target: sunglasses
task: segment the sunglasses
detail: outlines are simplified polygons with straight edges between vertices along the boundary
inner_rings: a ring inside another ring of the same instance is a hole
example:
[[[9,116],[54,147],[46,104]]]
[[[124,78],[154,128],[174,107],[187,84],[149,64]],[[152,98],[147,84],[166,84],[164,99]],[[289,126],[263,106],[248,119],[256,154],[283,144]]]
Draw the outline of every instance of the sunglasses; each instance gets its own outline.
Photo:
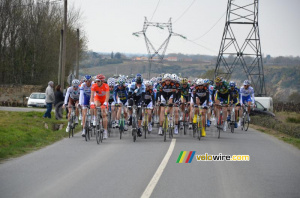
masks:
[[[73,88],[78,88],[78,86],[73,86]]]

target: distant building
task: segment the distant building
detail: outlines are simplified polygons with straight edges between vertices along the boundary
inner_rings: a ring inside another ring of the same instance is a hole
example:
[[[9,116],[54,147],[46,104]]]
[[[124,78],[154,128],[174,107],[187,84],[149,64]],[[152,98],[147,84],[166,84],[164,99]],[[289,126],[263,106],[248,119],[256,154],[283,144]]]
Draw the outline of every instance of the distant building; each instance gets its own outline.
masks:
[[[176,57],[167,57],[166,60],[169,61],[177,62],[178,60],[178,58]]]

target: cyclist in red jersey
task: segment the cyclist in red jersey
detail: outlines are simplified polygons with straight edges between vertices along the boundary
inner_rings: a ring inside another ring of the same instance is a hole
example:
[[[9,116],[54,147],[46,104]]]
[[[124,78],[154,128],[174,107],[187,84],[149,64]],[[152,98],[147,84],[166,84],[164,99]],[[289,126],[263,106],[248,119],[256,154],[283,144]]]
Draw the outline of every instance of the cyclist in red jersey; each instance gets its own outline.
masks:
[[[104,84],[105,78],[105,76],[101,74],[98,74],[96,78],[96,83],[92,85],[91,91],[91,95],[90,102],[91,109],[95,109],[95,107],[100,107],[101,105],[101,115],[102,113],[104,131],[103,135],[103,139],[107,139],[107,114],[106,116],[107,112],[106,109],[107,109],[109,97],[109,87],[105,82]],[[97,112],[98,111],[94,110],[94,114],[93,125],[96,125],[96,120]]]

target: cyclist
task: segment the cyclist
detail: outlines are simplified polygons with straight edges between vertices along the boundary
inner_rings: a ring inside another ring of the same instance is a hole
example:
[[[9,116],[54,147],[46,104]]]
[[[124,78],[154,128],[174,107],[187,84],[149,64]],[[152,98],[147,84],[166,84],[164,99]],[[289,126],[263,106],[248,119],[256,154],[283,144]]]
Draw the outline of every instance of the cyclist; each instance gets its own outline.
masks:
[[[82,126],[83,128],[82,133],[82,137],[85,137],[85,122],[87,111],[87,107],[90,103],[90,99],[92,83],[92,77],[89,75],[85,75],[84,80],[86,82],[82,83],[82,84],[80,88],[79,105],[81,106],[82,110],[82,122],[83,122]]]
[[[72,86],[68,88],[66,94],[63,107],[64,109],[68,104],[68,122],[69,120],[66,130],[66,132],[68,132],[70,131],[70,127],[71,123],[70,124],[70,119],[72,108],[72,106],[76,106],[76,113],[75,124],[78,124],[78,120],[79,110],[78,112],[79,95],[80,95],[79,88],[80,81],[76,79],[75,78],[72,82]]]
[[[177,135],[178,133],[178,129],[179,113],[179,109],[178,107],[181,101],[181,97],[180,82],[178,76],[176,74],[172,74],[172,79],[171,77],[173,84],[174,82],[175,89],[173,91],[173,105],[174,103],[175,107],[170,108],[171,113],[172,112],[172,108],[176,108],[174,109],[175,117],[175,121],[174,134]]]
[[[113,93],[113,98],[115,102],[116,105],[119,106],[125,105],[126,107],[128,104],[128,94],[129,90],[127,86],[126,85],[126,81],[124,77],[119,77],[118,82],[117,86],[116,84]],[[115,127],[119,128],[119,121],[121,114],[121,108],[119,108],[117,114],[117,119],[115,123]],[[124,112],[125,118],[127,121],[128,115],[126,108]],[[127,123],[125,122],[124,130],[126,131],[128,130]]]
[[[190,88],[190,84],[188,83],[188,79],[186,78],[182,78],[180,82],[181,86],[180,88],[181,92],[181,112],[184,112],[184,107],[185,109],[184,105],[185,103],[189,104],[190,102],[191,95]],[[181,114],[180,119],[182,122],[183,117]]]
[[[229,104],[229,85],[222,77],[218,76],[217,78],[216,76],[215,82],[216,84],[214,88],[215,92],[215,103],[218,104],[222,103],[225,104]],[[223,126],[223,131],[226,131],[227,123],[226,119],[227,117],[227,109],[225,106],[223,109],[224,116],[224,120],[223,120],[225,124]],[[217,108],[216,111],[217,115],[219,115],[219,108]]]
[[[97,82],[96,83],[92,85],[91,91],[91,95],[90,102],[91,108],[95,109],[94,112],[94,114],[93,125],[96,126],[96,122],[97,110],[94,108],[96,107],[100,107],[101,105],[101,113],[103,121],[104,132],[103,135],[103,139],[107,139],[107,121],[106,117],[107,112],[106,111],[108,103],[109,97],[109,87],[105,82],[104,84],[105,78],[105,76],[101,74],[98,74],[95,80]]]
[[[237,120],[238,112],[240,104],[239,95],[240,95],[239,90],[236,86],[236,83],[234,81],[230,81],[229,85],[230,87],[229,93],[230,97],[230,102],[231,104],[235,104],[236,105],[235,108],[235,128],[239,127],[237,126],[237,122],[236,122]],[[229,113],[227,120],[230,121],[231,119],[230,114],[230,110]]]
[[[137,134],[140,138],[142,136],[141,127],[142,118],[141,111],[141,106],[144,101],[145,91],[146,89],[144,84],[143,83],[143,79],[141,75],[142,74],[137,74],[134,83],[133,81],[129,88],[129,97],[128,106],[130,115],[129,124],[130,125],[132,125],[132,107],[134,103],[138,108],[137,115],[141,115],[139,116],[138,125],[138,130]]]
[[[213,85],[210,84],[210,80],[208,79],[204,79],[204,86],[208,89],[209,93],[209,99],[207,107],[208,105],[211,109],[213,103],[213,99],[212,101],[213,96],[211,95],[213,95],[213,91],[214,89]],[[210,127],[211,123],[211,119],[210,121],[211,116],[211,112],[210,109],[207,113],[207,127]]]
[[[203,108],[200,113],[202,114],[202,130],[201,132],[203,137],[207,136],[206,135],[205,128],[205,117],[208,101],[209,103],[209,92],[207,88],[207,87],[204,86],[204,80],[202,79],[198,79],[196,82],[196,86],[193,88],[192,93],[193,91],[192,103],[194,104],[194,108],[196,108],[193,116],[192,111],[190,115],[193,119],[199,113],[199,109],[197,108],[199,105],[203,107]]]
[[[169,74],[165,74],[163,80],[163,81],[161,84],[160,90],[158,94],[158,100],[160,103],[161,108],[160,113],[159,131],[158,132],[159,135],[163,135],[162,131],[162,127],[165,117],[165,108],[164,106],[167,102],[168,101],[169,106],[172,107],[173,105],[173,91],[176,90],[176,85],[175,87],[174,83],[171,83],[171,75]]]
[[[153,90],[153,85],[151,81],[145,81],[146,91],[145,90],[144,104],[145,102],[144,106],[147,107],[148,115],[148,129],[151,133],[152,129],[152,122],[151,124],[152,118],[152,113],[153,107],[155,104],[155,92]]]
[[[114,100],[114,90],[116,83],[115,84],[115,79],[113,78],[109,78],[107,81],[107,83],[109,87],[109,92],[110,92],[109,96],[109,100],[108,102],[110,106],[111,116],[111,123],[113,128],[115,128],[115,126],[117,122],[115,121],[116,117],[116,113],[114,109],[115,109],[115,104],[116,104]]]
[[[249,80],[245,80],[242,87],[240,89],[240,104],[244,106],[245,103],[249,104],[248,105],[248,111],[250,115],[251,105],[251,104],[255,104],[254,90],[253,87],[250,86],[251,82]],[[250,118],[249,116],[249,120],[250,122]],[[240,126],[240,121],[239,124]]]

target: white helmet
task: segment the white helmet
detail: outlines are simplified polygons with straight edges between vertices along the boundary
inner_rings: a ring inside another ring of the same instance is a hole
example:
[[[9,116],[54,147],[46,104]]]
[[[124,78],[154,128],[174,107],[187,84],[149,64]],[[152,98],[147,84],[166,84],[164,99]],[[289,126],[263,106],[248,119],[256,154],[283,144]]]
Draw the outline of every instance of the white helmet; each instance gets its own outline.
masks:
[[[196,83],[199,87],[199,85],[204,85],[204,80],[200,78],[200,79],[197,80]]]
[[[171,77],[172,80],[175,81],[177,80],[177,75],[176,74],[172,74]]]
[[[145,86],[152,86],[152,82],[147,80],[147,81],[144,82]]]
[[[80,81],[78,79],[74,79],[72,82],[72,86],[79,86],[80,85]]]
[[[167,73],[167,74],[164,75],[163,80],[171,80],[171,75]]]
[[[107,82],[108,85],[111,86],[115,86],[115,79],[113,78],[109,78]]]

